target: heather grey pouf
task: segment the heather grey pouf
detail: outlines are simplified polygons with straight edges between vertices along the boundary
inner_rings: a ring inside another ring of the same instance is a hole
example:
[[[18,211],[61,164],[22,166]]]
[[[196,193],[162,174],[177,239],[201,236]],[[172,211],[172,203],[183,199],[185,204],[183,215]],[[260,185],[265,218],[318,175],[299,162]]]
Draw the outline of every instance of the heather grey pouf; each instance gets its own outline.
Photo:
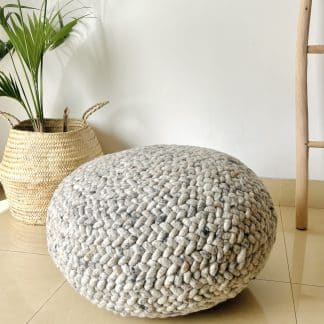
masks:
[[[187,314],[212,307],[225,300],[234,297],[245,288],[263,267],[275,240],[277,217],[269,194],[253,172],[235,158],[210,149],[188,146],[164,145],[133,149],[101,157],[80,167],[64,180],[55,192],[48,211],[47,226],[47,238],[50,255],[69,283],[82,295],[100,307],[125,315],[145,317],[166,317]]]

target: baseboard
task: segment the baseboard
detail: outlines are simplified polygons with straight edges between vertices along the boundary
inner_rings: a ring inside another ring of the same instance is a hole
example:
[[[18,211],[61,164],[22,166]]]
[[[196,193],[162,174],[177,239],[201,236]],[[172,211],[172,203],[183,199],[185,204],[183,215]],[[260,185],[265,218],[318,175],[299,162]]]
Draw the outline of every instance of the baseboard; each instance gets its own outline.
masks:
[[[281,179],[261,178],[271,195],[275,205],[289,206],[294,207],[295,205],[295,179]],[[324,181],[310,180],[309,183],[309,208],[324,208]]]

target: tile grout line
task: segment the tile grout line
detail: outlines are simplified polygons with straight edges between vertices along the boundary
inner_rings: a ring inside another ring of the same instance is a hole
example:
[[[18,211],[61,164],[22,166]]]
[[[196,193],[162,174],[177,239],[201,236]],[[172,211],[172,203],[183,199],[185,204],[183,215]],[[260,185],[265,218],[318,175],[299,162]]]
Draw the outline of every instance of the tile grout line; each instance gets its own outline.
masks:
[[[297,317],[295,301],[293,290],[292,278],[291,277],[291,272],[289,264],[287,247],[286,242],[286,238],[284,229],[284,225],[282,217],[282,212],[281,205],[279,205],[279,209],[281,221],[282,231],[283,231],[283,235],[285,250],[286,260],[288,269],[288,273],[289,277],[291,294],[293,306],[294,311],[295,319],[296,324],[298,324]]]
[[[305,286],[307,287],[322,288],[323,290],[324,286],[323,285],[319,285],[307,284],[295,282],[292,282],[293,285]]]
[[[62,287],[66,282],[66,280],[63,280],[63,281],[53,292],[44,302],[34,313],[26,322],[26,324],[29,324],[35,317],[43,308],[52,298]]]
[[[287,284],[291,283],[289,281],[285,281],[277,280],[269,279],[257,278],[253,280],[262,281],[270,282],[281,283]]]
[[[320,285],[308,284],[295,282],[291,282],[292,285],[296,285],[310,287],[319,288],[323,289],[324,287],[324,285]],[[256,278],[254,280],[262,281],[266,281],[279,283],[283,283],[290,284],[290,282],[288,281],[276,280],[272,279]]]
[[[24,254],[39,255],[45,256],[49,256],[49,254],[44,253],[32,252],[24,251],[12,250],[0,249],[0,252],[18,253]]]

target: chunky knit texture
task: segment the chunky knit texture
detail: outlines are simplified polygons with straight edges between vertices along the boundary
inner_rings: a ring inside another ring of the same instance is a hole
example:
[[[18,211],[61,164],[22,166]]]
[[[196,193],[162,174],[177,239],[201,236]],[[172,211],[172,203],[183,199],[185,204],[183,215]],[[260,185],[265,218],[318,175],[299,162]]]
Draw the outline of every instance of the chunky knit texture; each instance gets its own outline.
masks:
[[[187,314],[212,307],[225,300],[236,296],[263,267],[275,240],[277,217],[270,196],[262,183],[253,172],[236,159],[228,155],[209,149],[188,146],[160,145],[133,149],[98,158],[80,167],[64,180],[55,192],[48,211],[47,226],[47,236],[50,255],[69,283],[82,295],[99,306],[123,315],[145,317],[167,317]]]

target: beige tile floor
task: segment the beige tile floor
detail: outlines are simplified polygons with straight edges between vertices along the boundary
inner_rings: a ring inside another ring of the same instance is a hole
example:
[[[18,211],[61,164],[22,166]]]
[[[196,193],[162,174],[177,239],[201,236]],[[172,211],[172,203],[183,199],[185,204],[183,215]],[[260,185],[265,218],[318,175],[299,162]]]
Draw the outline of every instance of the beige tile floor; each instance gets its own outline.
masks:
[[[247,289],[234,299],[224,303],[210,310],[175,319],[155,320],[149,320],[129,318],[123,318],[96,307],[81,297],[67,284],[62,276],[55,267],[47,253],[44,228],[24,225],[16,221],[11,217],[6,201],[0,201],[0,324],[7,324],[35,323],[44,324],[97,324],[106,323],[113,324],[132,323],[136,324],[163,323],[169,324],[200,323],[237,323],[242,324],[283,323],[324,324],[324,209],[310,209],[310,226],[308,232],[301,232],[294,229],[294,207],[277,207],[279,218],[277,240],[267,264],[256,280],[252,281]]]

